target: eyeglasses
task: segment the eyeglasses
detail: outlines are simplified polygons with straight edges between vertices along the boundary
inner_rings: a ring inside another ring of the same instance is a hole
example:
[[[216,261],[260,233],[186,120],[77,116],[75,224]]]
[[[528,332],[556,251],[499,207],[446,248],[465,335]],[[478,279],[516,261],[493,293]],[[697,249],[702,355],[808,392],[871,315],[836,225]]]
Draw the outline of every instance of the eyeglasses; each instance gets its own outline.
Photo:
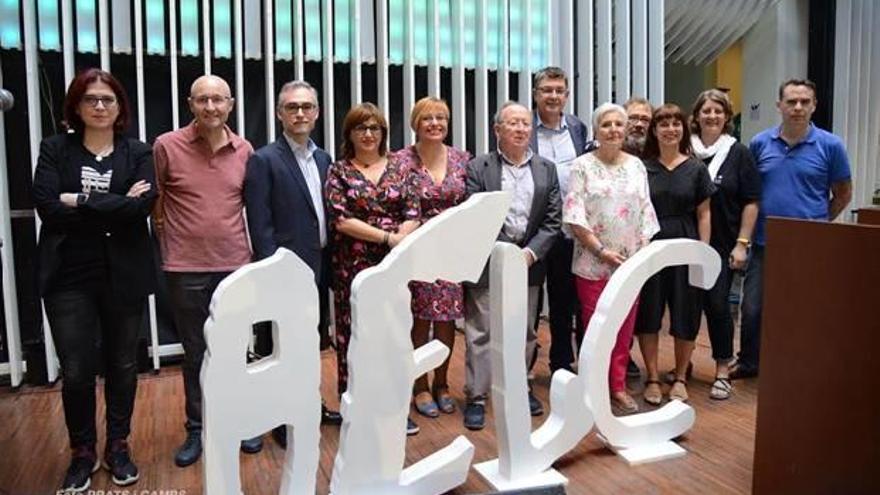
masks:
[[[517,128],[531,128],[531,123],[526,120],[508,120],[501,123],[508,127],[516,129]]]
[[[652,119],[651,117],[647,116],[646,116],[631,115],[627,117],[628,121],[635,123],[637,122],[641,122],[649,125],[651,123]]]
[[[378,125],[367,125],[361,124],[354,127],[353,131],[360,135],[364,135],[369,132],[373,134],[378,134],[382,131],[382,127]]]
[[[200,106],[206,106],[210,102],[217,106],[221,105],[232,99],[232,96],[216,95],[204,95],[200,96],[191,96],[190,99],[195,105]]]
[[[317,109],[317,105],[310,103],[289,103],[282,106],[283,110],[287,113],[294,115],[301,111],[305,114],[309,114]]]
[[[565,88],[551,87],[539,87],[538,90],[542,95],[547,96],[555,95],[564,96],[568,95],[569,90]]]
[[[98,104],[102,104],[105,108],[109,108],[115,106],[117,102],[117,98],[114,96],[105,96],[87,95],[83,95],[81,102],[93,108],[97,108]]]

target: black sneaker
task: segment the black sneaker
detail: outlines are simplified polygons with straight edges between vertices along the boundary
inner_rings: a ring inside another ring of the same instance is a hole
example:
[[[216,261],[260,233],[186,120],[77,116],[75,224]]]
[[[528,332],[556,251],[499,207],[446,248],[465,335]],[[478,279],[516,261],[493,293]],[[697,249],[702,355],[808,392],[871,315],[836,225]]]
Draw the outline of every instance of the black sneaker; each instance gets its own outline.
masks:
[[[135,483],[139,478],[139,474],[138,469],[131,459],[127,441],[124,439],[118,439],[111,441],[105,452],[104,461],[104,468],[108,470],[111,474],[113,483],[119,486],[126,486]]]
[[[74,451],[70,465],[68,469],[62,485],[58,493],[63,494],[70,494],[84,492],[90,487],[91,475],[99,469],[100,465],[93,447],[80,447]]]
[[[175,464],[179,467],[185,467],[190,465],[197,461],[201,455],[202,451],[201,430],[195,430],[187,432],[187,437],[185,441],[178,450],[175,456]]]
[[[480,430],[484,428],[485,424],[485,406],[480,403],[468,403],[463,413],[463,423],[466,428],[470,430]]]
[[[263,446],[262,436],[257,436],[252,438],[240,441],[240,450],[245,453],[250,454],[254,454],[258,453],[262,450]]]
[[[417,434],[420,432],[420,428],[413,420],[408,417],[407,420],[407,425],[406,432],[408,436],[412,436]]]

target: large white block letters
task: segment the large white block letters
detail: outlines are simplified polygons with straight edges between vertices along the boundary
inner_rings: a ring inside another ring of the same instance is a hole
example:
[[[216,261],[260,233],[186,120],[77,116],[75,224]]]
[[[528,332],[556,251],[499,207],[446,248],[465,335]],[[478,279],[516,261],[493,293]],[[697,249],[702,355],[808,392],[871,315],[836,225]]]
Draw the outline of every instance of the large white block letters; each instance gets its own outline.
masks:
[[[461,435],[450,445],[404,470],[405,444],[405,427],[414,379],[442,363],[450,350],[436,340],[414,351],[410,335],[411,324],[409,280],[432,281],[438,279],[453,281],[476,280],[480,275],[508,209],[510,194],[497,192],[475,195],[463,204],[445,211],[411,234],[378,265],[358,273],[352,285],[352,333],[349,351],[349,386],[342,399],[343,425],[331,483],[331,491],[337,495],[357,493],[443,493],[464,482],[473,456],[473,445]]]
[[[320,394],[320,357],[318,332],[319,302],[313,272],[301,259],[286,249],[279,249],[273,256],[241,268],[220,283],[212,298],[210,316],[205,324],[206,352],[201,373],[203,395],[204,491],[210,494],[240,494],[239,444],[241,440],[259,435],[281,424],[288,425],[289,448],[285,454],[280,494],[314,494],[319,451],[321,401]],[[273,322],[273,354],[251,365],[246,365],[246,353],[253,323],[264,321]]]

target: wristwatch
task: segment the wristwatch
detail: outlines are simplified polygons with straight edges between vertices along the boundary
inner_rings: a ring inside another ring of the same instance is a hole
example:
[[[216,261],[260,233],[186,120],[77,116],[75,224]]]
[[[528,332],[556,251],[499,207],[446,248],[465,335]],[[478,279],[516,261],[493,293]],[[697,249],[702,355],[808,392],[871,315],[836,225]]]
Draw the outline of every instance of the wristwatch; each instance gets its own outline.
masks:
[[[85,204],[88,199],[88,194],[82,193],[78,193],[77,196],[76,200],[76,204],[77,206],[81,206]]]
[[[750,239],[742,237],[736,239],[737,244],[743,244],[745,248],[749,248],[751,247],[751,243]]]

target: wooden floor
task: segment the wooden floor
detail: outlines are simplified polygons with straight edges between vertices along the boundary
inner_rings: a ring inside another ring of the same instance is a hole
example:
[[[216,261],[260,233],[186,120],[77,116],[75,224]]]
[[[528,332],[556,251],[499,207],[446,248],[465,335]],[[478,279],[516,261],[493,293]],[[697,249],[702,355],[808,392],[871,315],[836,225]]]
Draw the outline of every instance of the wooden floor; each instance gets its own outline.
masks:
[[[757,391],[756,381],[736,382],[732,399],[718,402],[707,398],[714,370],[704,329],[700,336],[694,358],[695,372],[689,386],[692,406],[696,409],[696,425],[678,441],[689,453],[683,458],[631,468],[600,443],[594,430],[554,466],[569,479],[568,494],[712,493],[745,493],[751,490]],[[61,404],[60,383],[52,387],[31,387],[16,391],[0,388],[0,495],[33,495],[55,493],[70,460]],[[142,490],[177,490],[177,495],[201,494],[201,462],[182,469],[173,464],[173,451],[184,440],[183,390],[179,368],[171,365],[158,374],[143,374],[140,379],[131,440],[134,458],[141,471],[141,480],[131,488]],[[490,407],[485,430],[475,433],[462,428],[460,411],[434,420],[414,415],[422,433],[407,440],[407,466],[464,434],[476,446],[474,464],[497,456]],[[283,451],[267,436],[264,451],[255,455],[243,455],[241,468],[244,494],[277,494]],[[323,426],[317,493],[327,493],[340,430],[336,427]],[[540,332],[542,346],[534,391],[547,407],[549,376],[546,353],[549,333],[544,323]],[[450,376],[453,395],[462,400],[464,341],[458,335]],[[321,358],[324,375],[324,395],[333,406],[335,357],[326,351]],[[465,484],[451,493],[459,494],[492,492],[491,488],[472,469]],[[661,370],[672,366],[671,337],[661,338]],[[116,489],[103,469],[92,478],[94,490]],[[643,385],[638,381],[629,381],[633,394],[640,393]],[[99,417],[103,417],[103,400],[99,393]],[[103,447],[103,427],[99,427],[99,446]],[[537,428],[546,415],[533,421]]]

